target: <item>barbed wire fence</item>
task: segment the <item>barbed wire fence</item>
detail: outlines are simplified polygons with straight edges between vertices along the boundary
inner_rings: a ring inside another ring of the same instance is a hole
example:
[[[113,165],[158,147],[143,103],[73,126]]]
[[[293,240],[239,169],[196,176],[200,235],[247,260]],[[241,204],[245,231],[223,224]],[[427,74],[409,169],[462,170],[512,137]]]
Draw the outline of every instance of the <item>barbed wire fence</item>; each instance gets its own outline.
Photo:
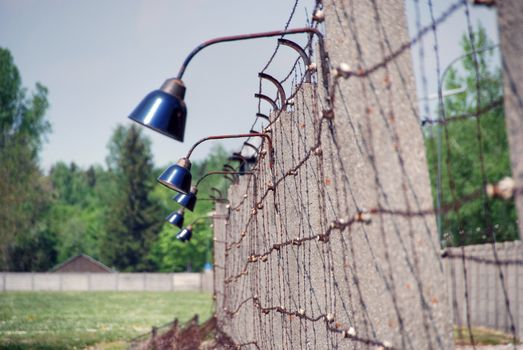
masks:
[[[310,38],[306,48],[318,63],[311,83],[305,77],[312,68],[297,60],[281,83],[289,82],[293,93],[270,113],[270,121],[262,127],[271,135],[275,153],[271,155],[263,144],[258,151],[258,161],[251,170],[257,175],[243,178],[228,190],[229,204],[217,203],[214,224],[214,292],[217,327],[236,348],[278,349],[285,348],[329,349],[333,348],[446,349],[454,347],[453,324],[457,326],[458,337],[476,345],[473,328],[485,324],[508,331],[514,344],[522,334],[523,321],[519,312],[523,302],[519,279],[523,278],[523,248],[519,242],[498,244],[504,226],[518,232],[513,197],[521,198],[520,180],[494,178],[487,161],[490,143],[508,142],[492,139],[487,121],[503,116],[502,97],[485,100],[481,68],[470,13],[470,4],[465,0],[455,1],[437,15],[430,0],[424,5],[415,0],[416,35],[409,40],[403,1],[372,1],[326,0],[317,3],[312,13],[323,13],[309,24],[320,29],[325,35],[327,56],[320,56],[315,42]],[[428,96],[427,57],[434,58],[438,78],[442,75],[439,29],[451,16],[463,16],[472,52],[473,90],[466,112],[446,116],[447,104],[442,95],[444,81],[437,81],[439,116],[433,117],[426,103],[419,109],[411,50],[417,51],[423,94]],[[475,144],[473,165],[462,165],[453,125],[458,125]],[[459,167],[470,166],[470,186],[461,186]],[[420,19],[421,5],[430,13],[430,24],[423,25]],[[423,39],[431,35],[434,43],[431,52],[424,47]],[[482,304],[488,303],[495,297],[494,305],[481,314]],[[437,202],[434,206],[431,179],[436,185]],[[278,50],[278,45],[263,71],[267,70]],[[488,320],[489,312],[504,320]],[[295,1],[287,28],[299,3]],[[484,243],[480,246],[464,247],[471,243]],[[260,94],[264,87],[260,79]],[[505,176],[510,177],[510,166]]]

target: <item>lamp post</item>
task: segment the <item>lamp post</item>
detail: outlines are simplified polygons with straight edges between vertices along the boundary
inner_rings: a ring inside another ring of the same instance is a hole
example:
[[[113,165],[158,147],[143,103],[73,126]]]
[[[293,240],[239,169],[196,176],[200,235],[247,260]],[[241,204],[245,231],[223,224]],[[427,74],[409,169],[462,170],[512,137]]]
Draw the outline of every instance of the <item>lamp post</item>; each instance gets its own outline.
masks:
[[[309,27],[291,29],[240,35],[221,37],[209,40],[199,45],[189,53],[182,64],[177,76],[166,80],[160,88],[148,94],[134,110],[130,115],[129,118],[141,124],[178,141],[183,142],[186,122],[187,109],[184,100],[186,88],[182,80],[182,78],[188,65],[196,54],[205,48],[218,43],[247,40],[304,33],[317,36],[322,64],[326,63],[326,53],[325,53],[323,36],[318,29]],[[328,87],[328,71],[327,67],[323,67],[322,71],[323,75],[323,85]]]

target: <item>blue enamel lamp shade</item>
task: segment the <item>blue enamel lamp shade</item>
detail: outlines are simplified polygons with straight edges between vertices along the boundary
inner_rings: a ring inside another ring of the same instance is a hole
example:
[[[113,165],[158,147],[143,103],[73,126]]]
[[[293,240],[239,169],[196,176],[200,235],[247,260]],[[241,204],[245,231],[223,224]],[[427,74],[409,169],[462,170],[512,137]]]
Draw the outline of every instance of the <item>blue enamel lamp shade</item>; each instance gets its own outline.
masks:
[[[180,210],[173,212],[167,216],[166,221],[175,226],[182,228],[184,220],[183,209],[180,209]]]
[[[190,240],[192,236],[192,226],[190,225],[185,228],[182,229],[176,236],[177,239],[183,242],[187,241],[191,241]]]
[[[157,178],[158,182],[171,189],[181,193],[188,193],[190,189],[192,178],[190,171],[191,164],[189,160],[185,158],[181,158],[177,163],[170,166]]]
[[[193,211],[194,210],[197,199],[196,195],[197,191],[196,187],[192,187],[189,193],[185,194],[184,193],[180,193],[173,197],[173,201],[174,200],[182,206],[187,209],[191,211]]]
[[[186,122],[186,107],[184,100],[185,88],[181,80],[173,79],[169,79],[163,84],[161,88],[150,93],[145,97],[129,116],[130,119],[174,139],[183,142]]]

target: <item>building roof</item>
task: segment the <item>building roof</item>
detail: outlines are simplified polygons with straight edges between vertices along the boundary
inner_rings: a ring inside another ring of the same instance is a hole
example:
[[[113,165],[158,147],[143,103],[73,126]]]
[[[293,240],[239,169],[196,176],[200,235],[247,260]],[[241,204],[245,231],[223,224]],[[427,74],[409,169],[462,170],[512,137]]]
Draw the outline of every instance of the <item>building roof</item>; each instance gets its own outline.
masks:
[[[117,272],[102,263],[91,257],[85,254],[80,254],[67,259],[67,260],[51,269],[51,272],[84,272],[107,273],[112,273]]]

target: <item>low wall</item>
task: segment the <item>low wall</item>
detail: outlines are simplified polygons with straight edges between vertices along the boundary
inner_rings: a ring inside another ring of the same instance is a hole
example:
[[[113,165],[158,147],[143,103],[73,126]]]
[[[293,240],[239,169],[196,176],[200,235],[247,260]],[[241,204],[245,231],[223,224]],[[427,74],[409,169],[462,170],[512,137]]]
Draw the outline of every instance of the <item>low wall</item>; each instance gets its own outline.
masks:
[[[204,273],[0,273],[0,290],[3,291],[201,291],[212,292],[212,272],[206,272]]]
[[[475,245],[462,248],[451,248],[446,250],[444,259],[448,291],[454,323],[463,327],[467,327],[469,317],[471,326],[481,326],[501,330],[512,335],[512,325],[516,335],[519,339],[523,339],[523,264],[523,243],[519,241],[500,243],[496,244],[496,256],[492,244]]]

